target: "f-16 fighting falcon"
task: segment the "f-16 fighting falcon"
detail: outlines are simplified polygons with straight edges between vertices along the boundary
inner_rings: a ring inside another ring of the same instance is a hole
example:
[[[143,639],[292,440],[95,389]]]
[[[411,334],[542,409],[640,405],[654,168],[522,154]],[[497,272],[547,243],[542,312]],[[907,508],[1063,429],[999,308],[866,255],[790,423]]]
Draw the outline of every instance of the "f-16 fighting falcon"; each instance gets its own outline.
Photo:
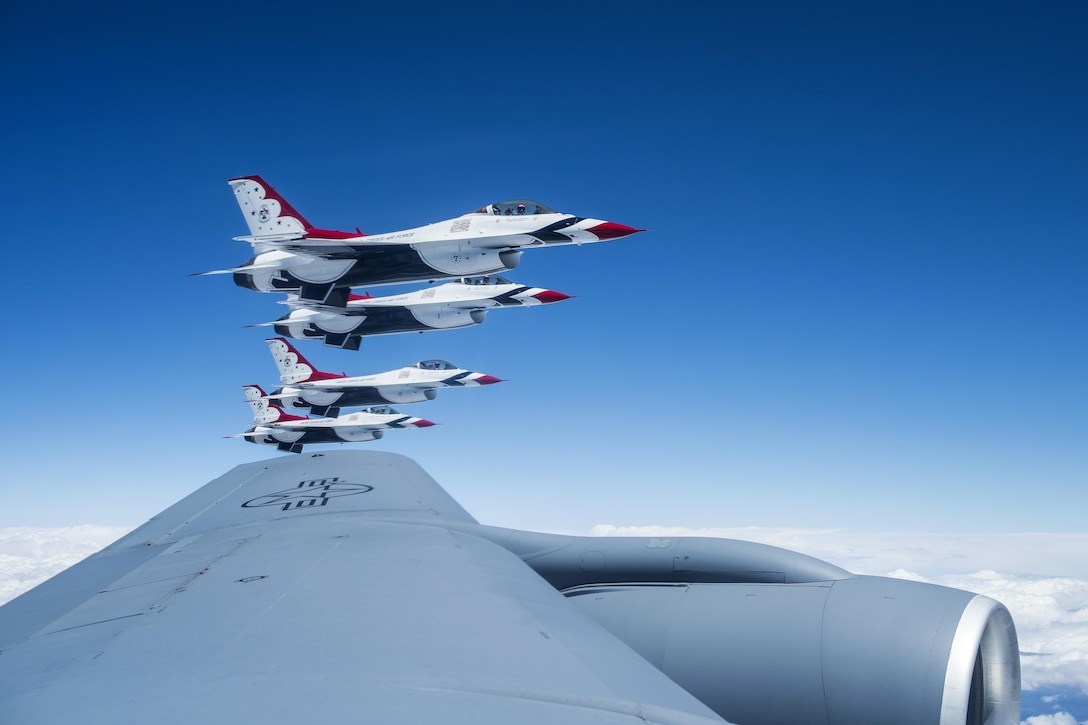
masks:
[[[406,230],[372,235],[315,228],[258,175],[229,180],[251,234],[234,239],[251,243],[255,256],[238,267],[201,274],[233,273],[236,285],[264,292],[297,292],[302,300],[325,302],[333,289],[455,278],[508,270],[517,266],[523,248],[591,243],[628,236],[643,230],[613,222],[561,213],[531,200],[515,200],[491,204],[456,218]]]
[[[343,306],[317,304],[299,299],[297,295],[289,295],[285,303],[293,310],[275,322],[261,323],[253,326],[273,326],[278,335],[300,339],[322,339],[328,345],[357,351],[363,336],[460,328],[482,323],[489,309],[547,304],[569,299],[568,295],[556,291],[517,284],[497,275],[485,275],[448,283],[408,293],[384,297],[345,295],[348,299]]]
[[[244,433],[226,437],[243,437],[252,443],[277,445],[278,450],[301,453],[304,444],[358,442],[380,439],[385,429],[430,427],[436,424],[426,419],[403,415],[388,406],[373,407],[366,410],[337,417],[309,418],[287,414],[277,405],[269,401],[264,391],[257,385],[244,386],[246,397],[253,411],[255,426]]]
[[[341,407],[371,406],[392,403],[412,403],[432,400],[436,397],[438,388],[477,387],[502,382],[499,378],[462,369],[442,360],[427,360],[400,369],[372,375],[349,377],[345,375],[320,371],[283,338],[268,338],[266,342],[279,370],[282,387],[266,396],[288,408],[309,408],[314,415],[336,417]]]

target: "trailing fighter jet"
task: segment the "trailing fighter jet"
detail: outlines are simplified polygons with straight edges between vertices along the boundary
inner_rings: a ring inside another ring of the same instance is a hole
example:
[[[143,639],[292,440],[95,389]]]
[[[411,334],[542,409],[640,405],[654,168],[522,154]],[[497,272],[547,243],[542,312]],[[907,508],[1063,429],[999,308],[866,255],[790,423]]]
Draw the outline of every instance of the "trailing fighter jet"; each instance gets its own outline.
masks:
[[[502,382],[499,378],[462,369],[442,360],[426,360],[400,369],[372,375],[350,377],[318,370],[284,338],[268,338],[266,342],[279,370],[282,387],[268,395],[267,399],[276,401],[288,408],[309,408],[314,415],[336,417],[342,407],[370,406],[391,403],[411,403],[432,400],[436,397],[438,388],[477,387]]]
[[[252,443],[277,445],[278,450],[301,453],[304,444],[358,442],[380,439],[385,429],[430,427],[436,423],[418,417],[406,416],[387,406],[378,406],[359,412],[337,417],[309,418],[285,413],[282,408],[270,401],[259,385],[244,386],[247,399],[253,411],[255,426],[244,433],[227,437],[243,437]]]
[[[201,274],[233,273],[236,285],[263,292],[298,292],[300,299],[324,302],[333,289],[455,278],[516,268],[523,248],[590,243],[624,237],[644,230],[607,221],[561,213],[531,200],[515,200],[491,204],[456,218],[401,231],[372,235],[315,228],[258,175],[229,180],[251,234],[234,239],[251,243],[255,256],[238,267]]]
[[[550,290],[515,284],[497,274],[468,278],[408,293],[384,297],[348,295],[344,306],[316,304],[299,299],[297,295],[289,295],[285,303],[293,310],[279,320],[253,326],[273,326],[280,336],[302,339],[322,338],[327,345],[357,350],[362,336],[417,332],[472,326],[483,322],[489,309],[547,304],[569,299],[568,295]]]

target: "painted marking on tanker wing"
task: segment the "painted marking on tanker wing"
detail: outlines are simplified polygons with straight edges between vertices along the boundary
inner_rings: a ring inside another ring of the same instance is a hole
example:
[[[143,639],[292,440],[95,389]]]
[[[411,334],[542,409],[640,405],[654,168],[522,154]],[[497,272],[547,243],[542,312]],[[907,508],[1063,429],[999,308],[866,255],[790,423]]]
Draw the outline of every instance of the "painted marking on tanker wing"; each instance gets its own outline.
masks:
[[[282,506],[283,511],[327,505],[331,498],[360,494],[374,490],[370,485],[342,481],[336,477],[300,481],[297,487],[255,498],[243,503],[242,507]]]

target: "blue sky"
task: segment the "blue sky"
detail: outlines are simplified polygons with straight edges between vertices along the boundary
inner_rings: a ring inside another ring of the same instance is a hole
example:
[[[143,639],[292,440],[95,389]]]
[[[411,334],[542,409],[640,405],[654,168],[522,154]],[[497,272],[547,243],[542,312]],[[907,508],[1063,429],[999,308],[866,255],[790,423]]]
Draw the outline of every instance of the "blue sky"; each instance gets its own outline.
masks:
[[[4,193],[13,272],[4,374],[12,384],[4,437],[16,482],[37,494],[0,514],[0,524],[138,523],[203,480],[270,451],[222,437],[249,423],[239,385],[275,382],[261,329],[242,328],[281,314],[273,298],[188,273],[239,264],[250,251],[230,238],[246,231],[225,181],[259,172],[319,226],[381,232],[437,221],[499,199],[530,196],[562,210],[655,230],[614,243],[529,253],[511,278],[577,295],[572,303],[497,315],[475,330],[373,339],[358,354],[314,346],[310,357],[324,367],[363,375],[436,356],[511,380],[503,386],[443,396],[426,410],[442,427],[387,437],[379,445],[417,458],[483,519],[535,527],[585,528],[609,515],[634,524],[835,526],[902,530],[1081,531],[1088,497],[1088,400],[1086,142],[1088,56],[1081,41],[1086,11],[1079,4],[918,6],[890,11],[863,3],[679,4],[666,13],[635,3],[619,14],[564,5],[420,5],[416,11],[333,5],[305,11],[276,2],[253,5],[67,7],[47,14],[26,2],[5,5],[6,23],[20,30],[0,52],[16,72],[4,76]]]
[[[317,226],[383,232],[439,221],[501,199],[528,196],[560,210],[655,230],[611,243],[527,253],[510,278],[577,296],[561,305],[496,314],[477,329],[368,339],[358,353],[308,345],[303,351],[322,368],[364,375],[436,356],[510,381],[410,408],[441,426],[389,436],[372,446],[413,456],[483,522],[582,533],[595,526],[798,527],[926,533],[1083,532],[1088,500],[1088,212],[1088,55],[1083,40],[1088,10],[1078,3],[869,4],[749,3],[624,4],[622,12],[570,3],[388,6],[283,3],[41,7],[17,0],[0,9],[11,35],[3,46],[2,181],[10,266],[3,374],[10,387],[2,430],[11,505],[0,511],[0,526],[136,525],[232,465],[278,454],[226,436],[249,426],[240,385],[276,382],[262,329],[242,328],[281,315],[276,299],[188,273],[231,266],[250,256],[227,178],[260,173]],[[1069,576],[1088,576],[1086,555],[1070,564]]]

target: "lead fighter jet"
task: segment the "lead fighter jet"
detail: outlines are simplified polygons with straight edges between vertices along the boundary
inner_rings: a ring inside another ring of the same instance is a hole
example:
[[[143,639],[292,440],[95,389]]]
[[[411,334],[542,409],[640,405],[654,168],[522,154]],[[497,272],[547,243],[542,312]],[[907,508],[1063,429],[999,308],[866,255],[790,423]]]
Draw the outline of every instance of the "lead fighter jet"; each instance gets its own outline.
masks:
[[[244,386],[247,399],[253,411],[255,425],[244,433],[226,437],[243,437],[251,443],[277,445],[278,450],[301,454],[304,444],[327,443],[363,442],[382,438],[384,429],[422,428],[436,425],[429,420],[401,414],[387,406],[372,407],[364,411],[337,417],[309,418],[287,414],[279,406],[272,402],[258,385]]]
[[[589,243],[624,237],[644,230],[612,222],[560,213],[532,200],[515,200],[491,204],[462,216],[411,229],[375,235],[315,228],[260,176],[249,176],[229,180],[251,234],[234,239],[251,243],[255,256],[238,267],[200,274],[233,273],[236,285],[263,292],[297,292],[302,300],[325,302],[333,289],[455,278],[507,270],[516,267],[524,248]]]
[[[288,408],[309,408],[314,415],[337,416],[341,407],[371,406],[392,403],[410,403],[434,400],[438,388],[477,387],[501,382],[500,378],[459,368],[443,360],[427,360],[396,370],[365,376],[349,376],[320,371],[283,338],[268,338],[266,342],[279,370],[282,387],[268,395],[267,399],[276,401]]]
[[[275,322],[259,323],[253,326],[273,326],[278,335],[300,339],[323,339],[327,345],[357,350],[362,336],[460,328],[482,323],[489,309],[547,304],[569,299],[568,295],[559,292],[517,284],[497,275],[489,275],[464,279],[408,293],[384,297],[359,296],[343,294],[347,299],[342,306],[317,304],[299,299],[297,295],[289,295],[285,303],[293,310]]]

